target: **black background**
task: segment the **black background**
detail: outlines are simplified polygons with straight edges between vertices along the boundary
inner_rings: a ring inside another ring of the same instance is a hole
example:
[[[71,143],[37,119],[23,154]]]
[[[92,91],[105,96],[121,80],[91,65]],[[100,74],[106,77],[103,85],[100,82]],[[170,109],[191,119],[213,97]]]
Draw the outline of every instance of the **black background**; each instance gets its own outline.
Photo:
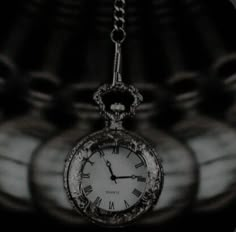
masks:
[[[148,227],[149,231],[180,231],[185,232],[189,231],[191,232],[200,231],[233,232],[236,227],[236,204],[230,206],[230,207],[222,211],[209,214],[200,214],[189,212],[185,215],[175,221],[161,227]],[[9,230],[17,228],[17,230],[54,230],[81,231],[88,229],[89,228],[75,228],[64,225],[57,221],[37,213],[28,214],[7,212],[6,210],[0,210],[0,217],[1,227]],[[236,12],[228,0],[207,0],[219,28],[227,40],[231,49],[236,49]],[[7,31],[8,27],[18,12],[18,8],[22,1],[17,1],[11,0],[8,4],[9,10],[5,16],[2,12],[1,19],[1,26],[2,32],[1,36],[4,37],[4,31]],[[137,227],[133,226],[130,230],[146,230],[146,228]],[[98,231],[98,228],[90,228],[97,231]]]

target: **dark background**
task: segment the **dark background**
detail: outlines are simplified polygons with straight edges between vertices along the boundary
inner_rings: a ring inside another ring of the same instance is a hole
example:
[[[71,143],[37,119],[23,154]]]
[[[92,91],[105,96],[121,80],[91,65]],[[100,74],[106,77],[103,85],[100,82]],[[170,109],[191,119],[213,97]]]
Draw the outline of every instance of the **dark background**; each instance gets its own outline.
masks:
[[[159,228],[153,227],[149,227],[149,231],[183,231],[181,232],[190,231],[228,231],[233,232],[236,227],[236,221],[235,217],[236,205],[233,205],[223,211],[205,215],[200,215],[190,212],[168,225],[163,226]],[[0,212],[1,227],[9,230],[17,228],[17,230],[60,230],[75,231],[89,229],[87,228],[73,228],[68,226],[62,225],[57,221],[53,221],[53,219],[45,217],[38,213],[27,214],[17,213],[13,213],[2,210]],[[236,11],[228,0],[206,0],[209,7],[220,32],[223,34],[227,45],[231,50],[236,50]],[[26,45],[16,57],[16,60],[22,70],[28,70],[40,66],[40,60],[45,42],[50,31],[50,19],[43,17],[45,21],[38,24],[38,28],[35,28],[36,34],[32,33],[33,38],[24,44]],[[77,81],[76,70],[79,66],[83,66],[83,59],[81,53],[86,54],[86,48],[83,52],[83,45],[86,41],[86,37],[84,33],[77,35],[74,40],[74,45],[77,44],[76,49],[68,53],[68,54],[71,59],[68,63],[65,60],[65,65],[60,72],[62,79],[66,82],[72,82]],[[14,23],[13,23],[22,10],[21,6],[24,1],[11,0],[7,1],[1,1],[0,6],[0,45],[6,35]],[[198,55],[198,45],[189,43],[190,48],[192,45],[193,50],[188,52],[190,56],[195,56],[196,60]],[[93,15],[91,10],[91,16],[87,15],[86,19],[83,23],[86,29],[90,19]],[[206,66],[207,62],[202,56],[202,67]],[[141,228],[132,227],[131,230],[141,230]],[[93,38],[93,34],[91,31],[89,36]],[[188,24],[185,19],[182,24]],[[111,46],[108,41],[106,46]],[[92,22],[90,26],[96,26]],[[181,9],[179,9],[180,16],[181,18]],[[188,35],[188,30],[184,32]],[[4,48],[4,43],[2,43],[2,48]],[[104,69],[111,67],[105,66]],[[93,229],[97,231],[99,229],[95,228]],[[92,0],[90,0],[92,6]],[[148,43],[146,45],[148,48]]]

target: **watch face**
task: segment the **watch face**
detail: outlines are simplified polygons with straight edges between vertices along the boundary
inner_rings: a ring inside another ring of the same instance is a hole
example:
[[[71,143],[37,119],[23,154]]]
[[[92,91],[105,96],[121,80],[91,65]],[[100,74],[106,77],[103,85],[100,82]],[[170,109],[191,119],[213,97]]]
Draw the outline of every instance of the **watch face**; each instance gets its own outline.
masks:
[[[79,213],[88,218],[93,222],[106,226],[124,226],[134,221],[154,207],[157,202],[162,189],[163,181],[163,172],[160,160],[158,158],[157,154],[151,145],[141,138],[126,131],[122,131],[104,130],[86,137],[77,144],[69,155],[65,165],[64,181],[66,192],[73,206]]]
[[[148,172],[146,163],[142,156],[125,147],[120,147],[119,145],[115,147],[101,147],[91,155],[85,164],[82,173],[82,188],[89,201],[101,209],[113,212],[123,211],[135,205],[140,199],[145,191]]]

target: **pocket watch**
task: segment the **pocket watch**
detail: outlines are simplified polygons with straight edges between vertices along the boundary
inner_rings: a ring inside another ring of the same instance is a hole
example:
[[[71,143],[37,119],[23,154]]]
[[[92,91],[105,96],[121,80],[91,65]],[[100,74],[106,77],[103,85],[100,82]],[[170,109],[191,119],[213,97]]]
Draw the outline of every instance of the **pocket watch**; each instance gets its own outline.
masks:
[[[122,124],[125,118],[134,116],[137,108],[143,100],[142,96],[134,86],[127,85],[122,81],[121,68],[121,45],[125,38],[124,24],[125,4],[125,0],[115,0],[115,27],[112,33],[112,39],[115,44],[115,56],[113,80],[112,84],[106,84],[100,87],[94,95],[94,100],[98,104],[100,111],[106,122],[106,127],[102,130],[87,136],[80,140],[67,157],[64,172],[64,185],[69,199],[75,209],[83,216],[96,224],[108,227],[120,227],[125,226],[135,221],[153,208],[157,203],[162,190],[164,176],[161,161],[153,145],[137,135],[124,129]]]

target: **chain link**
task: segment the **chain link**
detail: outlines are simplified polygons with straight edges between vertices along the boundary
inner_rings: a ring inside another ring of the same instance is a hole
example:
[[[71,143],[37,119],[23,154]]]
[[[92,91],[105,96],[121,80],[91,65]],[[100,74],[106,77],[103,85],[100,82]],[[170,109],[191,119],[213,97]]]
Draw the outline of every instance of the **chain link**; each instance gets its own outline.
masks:
[[[125,28],[126,20],[125,18],[126,12],[125,8],[126,4],[126,0],[115,0],[114,3],[114,26],[113,30],[111,34],[111,38],[114,43],[118,43],[120,44],[125,41],[126,35]]]

